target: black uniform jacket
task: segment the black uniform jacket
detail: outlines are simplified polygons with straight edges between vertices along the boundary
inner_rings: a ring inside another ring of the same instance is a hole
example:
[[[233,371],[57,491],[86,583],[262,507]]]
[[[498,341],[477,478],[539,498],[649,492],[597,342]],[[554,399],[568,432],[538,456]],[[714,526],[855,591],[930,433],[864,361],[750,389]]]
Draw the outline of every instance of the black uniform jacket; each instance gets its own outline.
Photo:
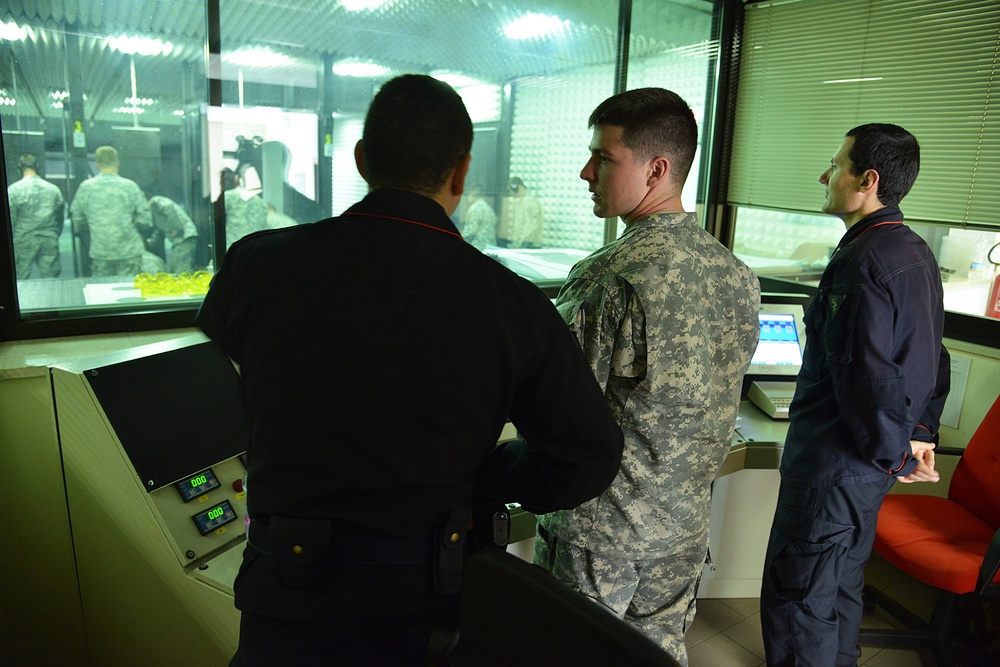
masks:
[[[537,512],[573,507],[603,492],[617,473],[624,439],[572,335],[542,291],[464,241],[439,204],[414,193],[384,189],[373,192],[341,216],[312,224],[253,234],[232,245],[198,315],[198,324],[240,365],[250,422],[248,507],[252,520],[286,517],[329,519],[335,533],[409,537],[429,536],[444,513],[469,504],[473,496],[520,504]],[[259,556],[248,549],[236,589],[240,609],[287,618],[315,618],[408,612],[422,609],[425,590],[409,581],[397,567],[390,576],[376,568],[336,568],[315,592],[274,583],[274,563],[252,564]],[[497,446],[498,435],[508,418],[524,438]]]
[[[817,292],[805,315],[807,344],[790,411],[790,425],[781,464],[782,482],[796,487],[818,487],[873,482],[891,475],[907,475],[917,464],[910,454],[909,440],[936,441],[940,416],[950,383],[950,357],[942,342],[944,316],[941,278],[934,254],[922,239],[902,223],[904,217],[897,207],[883,208],[855,224],[845,234],[822,277]]]

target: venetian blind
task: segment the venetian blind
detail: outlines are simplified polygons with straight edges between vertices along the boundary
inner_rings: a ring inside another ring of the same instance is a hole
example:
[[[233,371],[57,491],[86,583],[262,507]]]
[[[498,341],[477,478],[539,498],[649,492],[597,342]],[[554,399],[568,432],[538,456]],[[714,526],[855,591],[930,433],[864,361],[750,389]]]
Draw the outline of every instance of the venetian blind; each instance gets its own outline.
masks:
[[[921,146],[921,170],[914,188],[901,205],[908,219],[916,221],[1000,226],[1000,4],[995,0],[797,0],[747,5],[740,51],[740,69],[728,198],[730,204],[819,212],[824,191],[817,181],[848,129],[867,122],[888,122],[903,126],[916,136]]]

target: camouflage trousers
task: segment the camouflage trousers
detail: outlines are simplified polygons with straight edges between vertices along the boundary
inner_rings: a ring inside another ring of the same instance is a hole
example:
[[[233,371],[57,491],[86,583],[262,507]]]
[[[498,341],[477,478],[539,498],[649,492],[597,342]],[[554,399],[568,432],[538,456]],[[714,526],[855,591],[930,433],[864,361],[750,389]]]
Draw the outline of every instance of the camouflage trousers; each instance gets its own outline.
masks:
[[[552,572],[556,579],[600,603],[657,643],[681,665],[688,666],[684,635],[694,619],[696,609],[695,600],[707,549],[707,530],[705,539],[681,546],[675,554],[655,559],[633,561],[594,553],[560,539],[552,533],[538,534],[535,539],[533,562]]]
[[[35,236],[19,240],[14,243],[15,261],[17,279],[22,280],[29,278],[34,264],[38,265],[40,278],[54,278],[59,276],[61,272],[60,256],[57,238],[45,236]]]
[[[190,272],[194,271],[194,258],[197,241],[197,237],[191,237],[175,244],[171,247],[170,264],[170,273]]]
[[[133,258],[126,258],[113,260],[107,259],[92,259],[91,267],[93,276],[97,277],[102,276],[120,276],[133,277],[143,271],[142,256],[138,256]]]

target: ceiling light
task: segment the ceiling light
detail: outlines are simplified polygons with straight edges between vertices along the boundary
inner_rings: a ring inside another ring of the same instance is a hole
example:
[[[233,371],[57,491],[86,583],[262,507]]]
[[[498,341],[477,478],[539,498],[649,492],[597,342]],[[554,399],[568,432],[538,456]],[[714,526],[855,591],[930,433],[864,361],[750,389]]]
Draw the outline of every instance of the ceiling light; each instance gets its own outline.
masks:
[[[293,59],[289,56],[276,52],[265,46],[266,47],[249,47],[232,52],[225,56],[225,60],[236,65],[252,67],[276,67],[285,66],[293,63]]]
[[[362,11],[367,10],[371,11],[379,8],[386,4],[388,0],[341,0],[341,7],[348,11]]]
[[[503,29],[506,36],[514,40],[522,40],[542,37],[560,33],[568,23],[555,16],[535,13],[529,13],[506,24]]]
[[[0,22],[0,39],[3,39],[11,41],[23,41],[27,36],[27,28],[23,26],[19,26],[16,22],[12,21],[8,23],[4,22]]]
[[[123,106],[114,108],[113,111],[117,113],[130,114],[142,114],[145,110],[139,107],[135,106]]]
[[[376,78],[386,76],[390,73],[389,68],[370,62],[364,62],[353,60],[345,60],[334,64],[332,68],[333,73],[339,76],[345,76],[363,78]]]
[[[172,51],[173,45],[169,42],[165,42],[157,38],[153,38],[142,36],[120,36],[108,38],[108,43],[113,49],[126,54],[137,54],[145,56],[150,56],[163,54],[166,55]]]
[[[459,88],[477,85],[484,85],[484,82],[460,73],[443,71],[436,71],[431,73],[431,76],[455,88]]]

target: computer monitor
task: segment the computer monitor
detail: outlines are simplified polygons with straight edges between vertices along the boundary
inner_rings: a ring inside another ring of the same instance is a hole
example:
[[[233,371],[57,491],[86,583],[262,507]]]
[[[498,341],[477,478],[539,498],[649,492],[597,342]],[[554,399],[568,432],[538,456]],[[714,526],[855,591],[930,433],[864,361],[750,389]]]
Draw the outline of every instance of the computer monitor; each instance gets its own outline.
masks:
[[[759,314],[760,339],[747,373],[751,379],[780,379],[785,378],[793,380],[800,370],[805,343],[805,328],[803,320],[803,306],[799,303],[761,303]]]

